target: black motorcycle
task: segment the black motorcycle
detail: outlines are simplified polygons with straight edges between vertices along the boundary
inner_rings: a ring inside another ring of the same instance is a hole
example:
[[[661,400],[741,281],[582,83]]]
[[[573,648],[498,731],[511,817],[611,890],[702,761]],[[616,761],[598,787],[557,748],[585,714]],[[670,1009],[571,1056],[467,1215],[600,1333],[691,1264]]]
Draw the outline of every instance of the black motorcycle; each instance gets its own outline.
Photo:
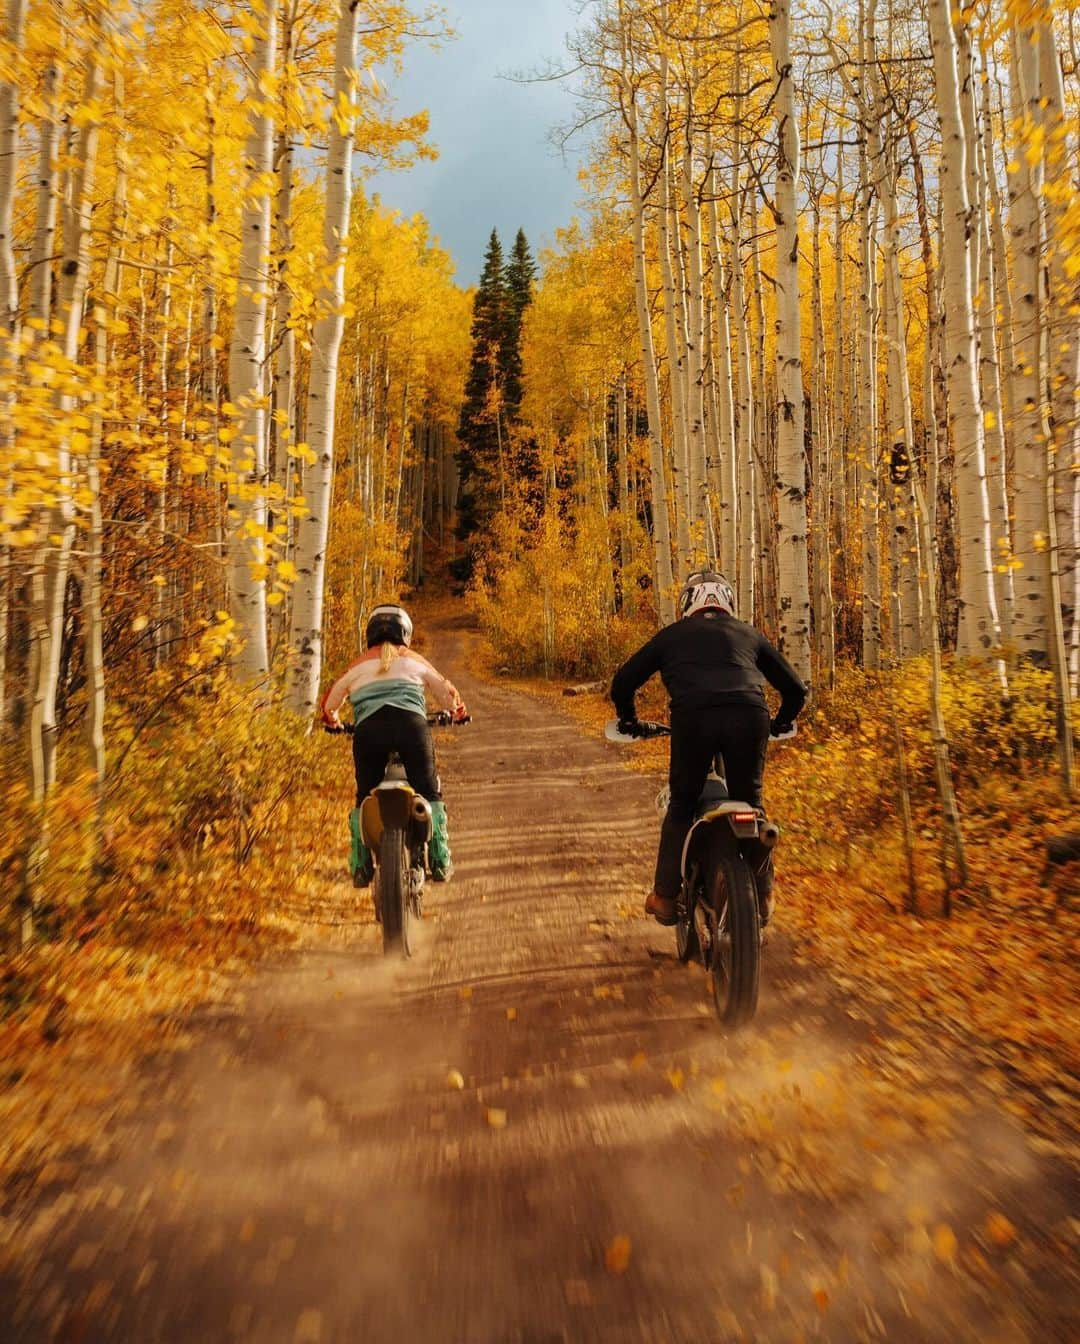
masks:
[[[410,923],[422,919],[424,879],[430,871],[428,847],[432,832],[431,805],[410,786],[400,756],[394,751],[389,757],[382,781],[367,796],[360,805],[360,834],[374,861],[373,893],[376,915],[382,924],[384,954],[395,952],[407,957],[412,955]],[[459,726],[470,719],[454,720],[449,713],[441,712],[428,718],[431,726]],[[325,727],[328,733],[353,733],[354,724],[344,723],[335,728]]]
[[[752,1020],[757,1007],[761,957],[761,925],[752,864],[765,861],[781,836],[779,827],[750,805],[729,797],[721,759],[717,758],[705,783],[681,857],[682,884],[676,903],[676,946],[680,962],[699,960],[709,973],[715,1009],[720,1020],[733,1028]],[[627,744],[671,733],[667,725],[641,722],[633,736],[621,732],[614,721],[604,729],[608,740]],[[665,787],[656,800],[659,814],[666,814],[670,791]],[[774,744],[796,736],[794,730],[769,740]]]

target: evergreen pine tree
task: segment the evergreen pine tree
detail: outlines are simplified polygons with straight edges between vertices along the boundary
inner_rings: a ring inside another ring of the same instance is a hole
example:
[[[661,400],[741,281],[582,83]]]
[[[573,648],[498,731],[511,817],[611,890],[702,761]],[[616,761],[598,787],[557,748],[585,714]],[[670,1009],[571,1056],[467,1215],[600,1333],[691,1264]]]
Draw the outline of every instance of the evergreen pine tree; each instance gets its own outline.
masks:
[[[460,488],[458,534],[462,540],[471,541],[484,527],[494,511],[499,491],[500,450],[505,436],[505,414],[502,403],[501,351],[506,325],[507,294],[503,255],[496,229],[491,230],[480,281],[474,300],[472,327],[472,354],[458,426],[459,449],[458,458]]]
[[[480,282],[474,300],[472,328],[472,354],[458,426],[459,504],[457,535],[470,546],[462,570],[472,570],[472,550],[483,537],[496,511],[503,506],[516,474],[510,451],[510,428],[518,419],[522,395],[521,329],[524,312],[531,300],[536,269],[523,230],[518,231],[509,263],[505,263],[497,230],[491,231]]]
[[[518,229],[512,253],[505,271],[506,298],[504,331],[501,350],[503,400],[507,419],[512,422],[518,419],[522,395],[522,362],[520,344],[522,324],[525,311],[531,301],[536,270],[523,229]]]

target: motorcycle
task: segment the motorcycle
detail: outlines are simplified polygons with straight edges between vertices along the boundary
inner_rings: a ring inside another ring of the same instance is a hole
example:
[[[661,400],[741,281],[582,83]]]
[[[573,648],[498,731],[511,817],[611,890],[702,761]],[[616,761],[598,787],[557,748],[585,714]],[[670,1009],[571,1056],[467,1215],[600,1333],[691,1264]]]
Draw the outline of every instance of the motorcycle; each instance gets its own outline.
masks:
[[[412,788],[398,753],[390,753],[382,780],[360,804],[360,833],[375,862],[372,886],[376,916],[382,925],[384,954],[397,953],[407,958],[412,955],[411,922],[422,919],[425,878],[430,872],[428,846],[432,833],[432,805]],[[427,717],[430,726],[460,726],[471,721],[469,716],[456,720],[447,711]],[[354,724],[344,723],[337,727],[323,726],[327,734],[353,734]]]
[[[704,785],[681,856],[682,883],[676,902],[676,945],[679,962],[699,961],[710,975],[713,1004],[719,1020],[733,1029],[751,1020],[757,1010],[762,940],[754,867],[769,861],[780,836],[780,828],[759,810],[729,796],[721,759],[717,757]],[[640,722],[633,735],[622,732],[614,721],[604,728],[608,741],[630,744],[671,733],[665,724]],[[666,786],[657,797],[657,809],[663,817],[667,810],[670,794]],[[789,740],[797,734],[794,726],[787,732],[770,738],[771,745]]]

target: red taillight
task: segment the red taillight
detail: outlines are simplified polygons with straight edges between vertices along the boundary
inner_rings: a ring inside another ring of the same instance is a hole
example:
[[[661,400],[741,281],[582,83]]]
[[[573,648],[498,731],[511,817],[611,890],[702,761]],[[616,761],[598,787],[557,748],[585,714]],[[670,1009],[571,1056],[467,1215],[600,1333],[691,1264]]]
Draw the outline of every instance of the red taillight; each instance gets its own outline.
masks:
[[[734,812],[732,816],[733,821],[740,824],[754,823],[757,819],[756,813],[752,812]]]

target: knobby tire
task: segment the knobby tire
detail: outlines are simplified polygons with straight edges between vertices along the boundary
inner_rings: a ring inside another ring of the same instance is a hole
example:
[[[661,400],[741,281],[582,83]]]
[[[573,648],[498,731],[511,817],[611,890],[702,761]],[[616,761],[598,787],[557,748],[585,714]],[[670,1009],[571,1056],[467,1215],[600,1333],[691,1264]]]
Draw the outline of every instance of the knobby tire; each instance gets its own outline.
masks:
[[[406,867],[407,861],[404,832],[398,828],[385,828],[382,834],[379,847],[379,874],[384,953],[399,952],[406,957],[410,956]]]
[[[750,1021],[756,1012],[760,969],[760,931],[756,890],[749,866],[741,855],[726,846],[714,858],[710,881],[710,897],[719,923],[719,916],[726,906],[726,930],[730,943],[730,964],[728,976],[724,972],[720,938],[714,938],[711,973],[715,1009],[720,1020],[729,1027],[736,1028]]]

